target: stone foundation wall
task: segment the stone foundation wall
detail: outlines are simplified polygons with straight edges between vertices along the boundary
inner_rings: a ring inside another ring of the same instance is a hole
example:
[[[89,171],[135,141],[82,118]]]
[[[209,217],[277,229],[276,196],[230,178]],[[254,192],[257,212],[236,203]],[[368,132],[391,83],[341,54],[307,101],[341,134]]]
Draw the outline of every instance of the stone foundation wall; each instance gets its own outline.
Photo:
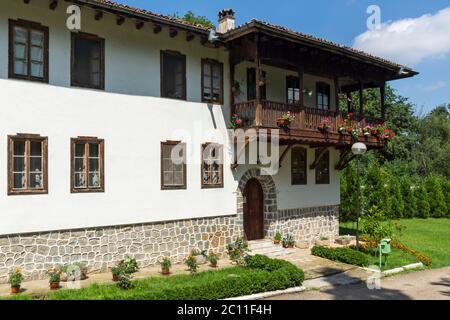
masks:
[[[137,259],[141,267],[156,265],[158,260],[162,256],[170,256],[175,263],[180,262],[187,256],[192,249],[208,250],[212,249],[219,253],[225,253],[225,245],[244,233],[242,220],[238,220],[237,215],[223,217],[196,219],[158,223],[76,230],[47,232],[33,234],[0,236],[0,283],[6,283],[10,271],[17,267],[22,268],[26,280],[32,280],[45,278],[47,269],[60,265],[77,262],[81,262],[87,266],[89,272],[104,272],[128,255]]]
[[[292,234],[296,242],[308,242],[312,244],[321,237],[325,237],[332,238],[339,235],[339,206],[325,206],[320,207],[280,210],[275,214],[271,213],[267,214],[265,220],[265,228],[267,237],[273,238],[277,230],[284,234]]]

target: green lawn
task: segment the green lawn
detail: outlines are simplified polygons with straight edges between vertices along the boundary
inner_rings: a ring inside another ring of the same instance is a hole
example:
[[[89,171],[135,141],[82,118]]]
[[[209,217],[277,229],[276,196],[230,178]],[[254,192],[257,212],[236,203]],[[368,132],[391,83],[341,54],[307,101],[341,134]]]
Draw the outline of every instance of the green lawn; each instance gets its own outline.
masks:
[[[398,221],[400,224],[405,226],[406,228],[399,237],[399,241],[410,248],[429,256],[433,262],[431,268],[437,268],[450,266],[450,219],[403,219]],[[389,267],[394,267],[415,262],[415,258],[398,250],[395,249],[389,260]],[[355,223],[341,223],[340,228],[341,234],[355,234]]]

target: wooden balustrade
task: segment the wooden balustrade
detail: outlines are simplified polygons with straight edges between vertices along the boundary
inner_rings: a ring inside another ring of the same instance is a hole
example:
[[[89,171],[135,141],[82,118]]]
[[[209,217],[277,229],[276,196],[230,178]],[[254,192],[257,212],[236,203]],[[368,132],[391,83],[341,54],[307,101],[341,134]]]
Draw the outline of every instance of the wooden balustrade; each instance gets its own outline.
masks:
[[[263,127],[272,128],[277,128],[277,121],[281,116],[289,111],[295,116],[295,120],[291,124],[290,129],[311,130],[316,131],[322,122],[328,118],[330,127],[328,131],[337,133],[343,118],[340,112],[321,110],[313,108],[301,107],[298,105],[294,105],[269,101],[262,101],[262,117],[261,121]],[[246,101],[246,102],[235,103],[235,112],[243,119],[246,126],[254,126],[256,123],[256,101]],[[371,120],[370,123],[379,123],[379,120]],[[363,120],[364,124],[369,123],[368,119]]]

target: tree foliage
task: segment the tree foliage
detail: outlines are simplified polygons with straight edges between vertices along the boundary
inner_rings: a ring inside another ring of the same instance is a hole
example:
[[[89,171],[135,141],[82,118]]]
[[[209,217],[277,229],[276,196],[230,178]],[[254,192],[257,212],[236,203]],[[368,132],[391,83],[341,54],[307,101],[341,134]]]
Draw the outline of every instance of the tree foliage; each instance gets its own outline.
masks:
[[[370,152],[364,156],[362,163],[362,192],[361,196],[362,212],[367,215],[376,207],[382,210],[386,219],[390,219],[418,217],[450,217],[450,104],[439,106],[424,116],[416,115],[414,111],[414,106],[404,97],[397,95],[393,89],[388,86],[386,90],[386,125],[395,132],[396,136],[382,152]],[[354,164],[350,164],[341,174],[341,217],[345,220],[354,220],[356,170]],[[379,90],[369,89],[364,91],[366,117],[381,117]],[[351,105],[353,110],[359,110],[357,93],[353,95]],[[340,108],[344,110],[348,107],[343,103]]]
[[[197,15],[191,11],[189,11],[182,16],[181,16],[177,13],[172,15],[172,17],[188,22],[194,25],[200,25],[210,29],[216,29],[215,25],[211,20],[204,16],[201,16]]]

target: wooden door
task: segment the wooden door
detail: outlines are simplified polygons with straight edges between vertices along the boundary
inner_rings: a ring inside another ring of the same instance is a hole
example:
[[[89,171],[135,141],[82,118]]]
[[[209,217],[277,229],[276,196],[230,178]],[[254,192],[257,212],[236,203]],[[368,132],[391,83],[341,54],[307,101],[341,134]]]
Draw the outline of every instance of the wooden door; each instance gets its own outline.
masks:
[[[252,179],[248,181],[244,190],[244,229],[247,240],[256,240],[264,238],[264,214],[263,210],[264,206],[264,195],[262,187],[260,183],[257,179]]]

